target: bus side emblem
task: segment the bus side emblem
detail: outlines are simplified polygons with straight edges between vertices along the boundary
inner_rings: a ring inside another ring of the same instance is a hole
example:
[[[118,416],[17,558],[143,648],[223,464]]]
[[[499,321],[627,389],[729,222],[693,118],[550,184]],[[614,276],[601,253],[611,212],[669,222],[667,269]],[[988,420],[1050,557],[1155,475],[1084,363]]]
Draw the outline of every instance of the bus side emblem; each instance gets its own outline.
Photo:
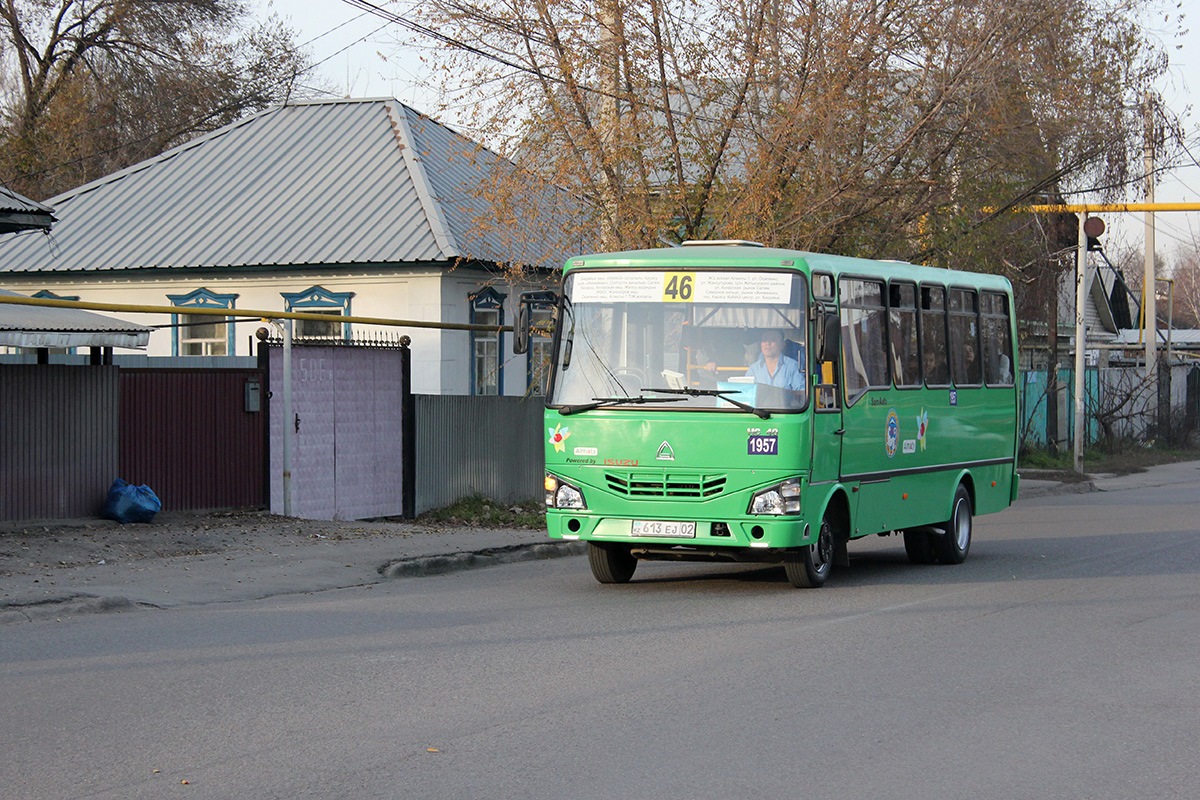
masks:
[[[656,460],[671,461],[675,460],[673,450],[669,443],[664,440],[657,451]]]
[[[885,447],[888,458],[894,457],[897,449],[899,438],[899,420],[895,408],[889,410],[886,422]]]

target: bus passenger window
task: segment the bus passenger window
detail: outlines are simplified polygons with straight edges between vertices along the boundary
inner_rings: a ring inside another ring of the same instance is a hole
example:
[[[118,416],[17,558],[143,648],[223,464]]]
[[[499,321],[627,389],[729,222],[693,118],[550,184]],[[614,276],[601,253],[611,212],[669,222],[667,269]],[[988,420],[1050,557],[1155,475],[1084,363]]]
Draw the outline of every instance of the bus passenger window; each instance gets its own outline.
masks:
[[[950,381],[946,329],[946,307],[945,290],[942,286],[921,286],[921,311],[920,318],[924,382],[930,386],[948,386]]]
[[[853,279],[841,279],[840,292],[842,299],[841,319],[842,335],[842,354],[846,384],[847,402],[851,404],[869,388],[884,388],[890,385],[888,361],[885,351],[886,335],[886,320],[882,282]]]
[[[919,386],[921,382],[919,365],[916,296],[916,286],[911,284],[895,283],[889,287],[889,343],[894,382],[897,387]]]
[[[980,360],[979,335],[979,322],[977,302],[977,296],[974,290],[962,289],[951,289],[949,295],[950,347],[953,377],[955,385],[982,385],[982,365]]]
[[[981,296],[981,302],[985,380],[988,385],[1011,386],[1014,382],[1014,372],[1012,362],[1011,326],[1008,311],[1007,296],[993,292],[984,292]]]

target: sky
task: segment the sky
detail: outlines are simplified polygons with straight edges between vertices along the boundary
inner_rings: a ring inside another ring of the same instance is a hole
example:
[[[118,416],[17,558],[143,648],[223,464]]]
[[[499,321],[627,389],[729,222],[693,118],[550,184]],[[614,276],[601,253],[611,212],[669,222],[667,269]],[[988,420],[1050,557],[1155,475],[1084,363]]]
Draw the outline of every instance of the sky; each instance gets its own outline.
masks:
[[[272,10],[299,31],[299,43],[306,45],[314,61],[321,62],[317,72],[337,97],[395,97],[420,111],[435,112],[439,97],[430,87],[431,69],[414,49],[397,50],[396,40],[401,37],[388,23],[341,0],[252,0],[265,14]],[[1157,202],[1200,202],[1200,132],[1200,40],[1200,0],[1179,0],[1178,10],[1186,15],[1185,24],[1191,28],[1180,38],[1156,32],[1168,47],[1172,66],[1159,89],[1165,106],[1180,115],[1187,106],[1194,106],[1184,125],[1189,149],[1165,170],[1156,189]],[[1156,214],[1156,251],[1169,257],[1182,245],[1200,246],[1200,212],[1173,212]],[[1144,216],[1139,213],[1103,215],[1108,229],[1104,243],[1111,254],[1124,247],[1141,249],[1144,238]],[[373,0],[376,4],[403,15],[414,0]],[[1140,186],[1129,191],[1127,202],[1141,202]],[[1100,197],[1074,197],[1071,202],[1099,201]],[[1153,19],[1149,26],[1153,31],[1163,23]],[[436,49],[427,53],[436,58]]]

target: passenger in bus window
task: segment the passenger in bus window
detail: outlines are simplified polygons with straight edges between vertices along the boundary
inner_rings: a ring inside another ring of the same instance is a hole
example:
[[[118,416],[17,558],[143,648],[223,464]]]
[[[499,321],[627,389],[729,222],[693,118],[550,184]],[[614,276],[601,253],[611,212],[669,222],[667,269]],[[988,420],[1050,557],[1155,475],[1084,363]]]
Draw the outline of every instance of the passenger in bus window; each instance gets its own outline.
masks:
[[[784,334],[776,328],[763,331],[760,340],[760,356],[748,368],[745,376],[754,378],[755,382],[798,391],[806,389],[803,371],[798,360],[783,353]],[[802,361],[804,357],[802,348],[798,355]]]

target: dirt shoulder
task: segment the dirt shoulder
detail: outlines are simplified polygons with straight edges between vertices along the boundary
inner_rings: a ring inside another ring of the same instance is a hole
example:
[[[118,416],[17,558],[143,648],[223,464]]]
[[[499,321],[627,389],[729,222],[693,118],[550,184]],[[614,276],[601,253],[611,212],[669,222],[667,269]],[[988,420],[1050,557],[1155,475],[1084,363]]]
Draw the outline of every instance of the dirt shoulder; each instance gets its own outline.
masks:
[[[100,519],[10,522],[0,522],[0,576],[47,574],[57,570],[91,565],[128,563],[146,560],[221,553],[234,554],[270,553],[283,547],[366,538],[404,539],[419,534],[437,534],[441,526],[409,522],[309,521],[273,515],[259,511],[228,512],[163,512],[151,523],[121,523]]]

